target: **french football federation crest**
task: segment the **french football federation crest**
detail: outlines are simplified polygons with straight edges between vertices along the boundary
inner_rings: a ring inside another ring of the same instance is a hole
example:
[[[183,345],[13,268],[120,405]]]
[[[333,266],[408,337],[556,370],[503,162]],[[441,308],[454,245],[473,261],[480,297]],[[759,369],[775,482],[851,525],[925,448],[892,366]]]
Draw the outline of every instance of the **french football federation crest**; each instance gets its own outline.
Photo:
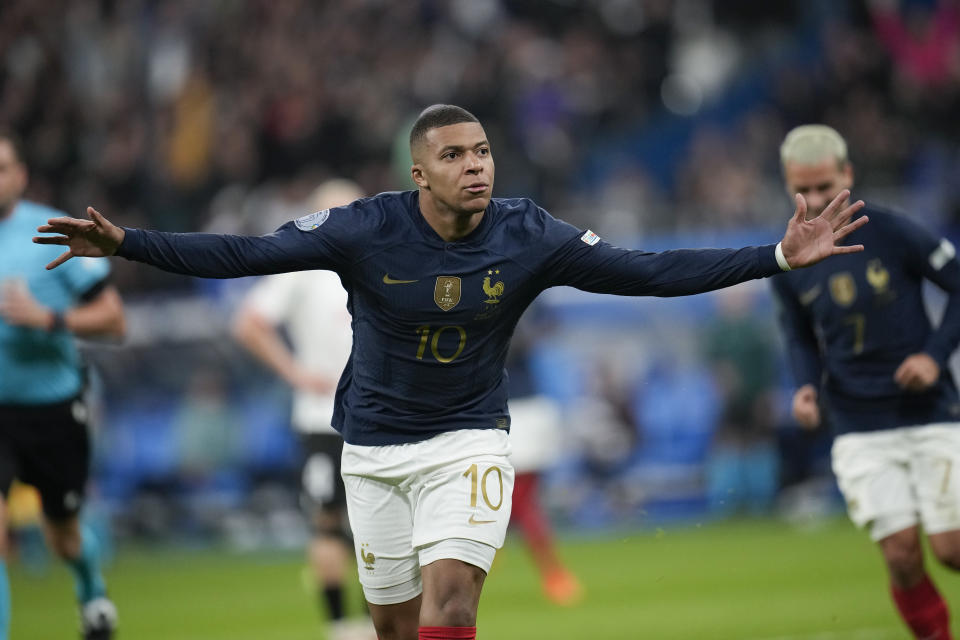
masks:
[[[884,292],[887,288],[889,284],[890,278],[889,272],[884,268],[880,259],[873,259],[868,262],[866,272],[866,278],[869,284],[874,288],[875,292],[879,294]]]
[[[459,302],[461,298],[461,278],[453,276],[438,276],[435,286],[435,303],[444,311],[448,311],[455,307]]]
[[[483,292],[487,295],[487,299],[483,302],[487,304],[495,304],[499,303],[499,297],[503,294],[504,288],[504,284],[501,280],[491,284],[491,276],[500,274],[500,269],[488,270],[488,276],[484,277],[482,286]]]
[[[849,307],[855,300],[857,295],[855,282],[852,276],[849,272],[841,272],[831,276],[829,282],[829,287],[831,296],[835,303],[843,307]]]

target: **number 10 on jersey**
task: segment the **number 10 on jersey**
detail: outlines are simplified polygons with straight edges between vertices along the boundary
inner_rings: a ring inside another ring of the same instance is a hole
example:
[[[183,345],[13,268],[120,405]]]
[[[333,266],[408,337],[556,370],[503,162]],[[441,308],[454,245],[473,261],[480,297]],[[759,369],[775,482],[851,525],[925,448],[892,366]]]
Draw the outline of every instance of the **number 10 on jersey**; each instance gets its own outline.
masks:
[[[416,329],[416,333],[420,336],[416,358],[419,360],[423,359],[429,343],[432,356],[439,362],[445,364],[452,362],[461,354],[465,347],[466,339],[466,331],[462,326],[452,325],[442,326],[434,331],[430,325],[422,325]],[[440,353],[439,343],[441,336],[448,331],[455,331],[460,336],[456,350],[450,355],[444,355]]]

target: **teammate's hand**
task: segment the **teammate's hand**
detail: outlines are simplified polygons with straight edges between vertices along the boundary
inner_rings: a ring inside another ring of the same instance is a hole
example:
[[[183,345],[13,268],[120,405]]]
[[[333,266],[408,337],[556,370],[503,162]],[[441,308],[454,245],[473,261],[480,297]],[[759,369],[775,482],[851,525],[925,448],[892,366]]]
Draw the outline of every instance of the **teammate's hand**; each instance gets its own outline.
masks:
[[[913,392],[925,391],[936,383],[940,375],[940,368],[938,364],[930,355],[922,352],[908,356],[898,368],[894,375],[894,381],[903,389]]]
[[[91,220],[63,217],[50,219],[47,224],[37,228],[38,233],[56,233],[62,235],[33,237],[33,242],[40,244],[52,244],[70,247],[46,267],[49,271],[75,256],[104,257],[113,255],[124,239],[125,233],[123,229],[112,224],[92,207],[87,207],[87,214]]]
[[[0,317],[9,324],[15,326],[45,329],[50,327],[52,315],[51,310],[37,302],[23,280],[9,279],[3,282],[0,288]]]
[[[781,247],[784,257],[792,269],[812,265],[832,255],[858,252],[863,250],[863,245],[844,246],[837,244],[845,237],[868,222],[867,216],[863,216],[850,223],[850,217],[864,206],[864,202],[860,200],[848,206],[843,207],[851,192],[845,189],[836,196],[820,215],[811,220],[806,220],[807,206],[805,198],[800,194],[796,194],[796,211],[788,224],[786,232],[781,242]]]
[[[819,407],[817,401],[818,396],[817,391],[813,385],[808,384],[799,388],[794,394],[792,404],[792,411],[794,419],[805,429],[812,430],[819,427],[821,420]]]

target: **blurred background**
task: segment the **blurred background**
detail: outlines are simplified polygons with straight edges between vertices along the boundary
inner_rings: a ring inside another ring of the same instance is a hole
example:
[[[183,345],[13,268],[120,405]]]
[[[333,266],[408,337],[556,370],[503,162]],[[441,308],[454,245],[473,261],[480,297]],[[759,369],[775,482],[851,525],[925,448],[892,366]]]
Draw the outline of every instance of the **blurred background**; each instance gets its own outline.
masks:
[[[307,211],[306,198],[319,182],[334,175],[353,178],[369,193],[412,188],[406,139],[411,122],[425,105],[446,101],[469,108],[486,126],[497,164],[496,197],[530,196],[555,215],[621,246],[648,249],[769,243],[779,239],[792,207],[779,174],[778,145],[789,128],[814,121],[832,125],[847,138],[856,172],[856,197],[902,210],[925,225],[960,242],[960,8],[953,0],[675,0],[206,0],[2,0],[0,11],[0,121],[23,137],[31,178],[28,197],[80,216],[90,203],[119,225],[178,230],[262,234]],[[621,299],[558,288],[543,295],[518,332],[510,369],[525,391],[550,396],[563,408],[562,449],[544,479],[545,505],[563,531],[581,532],[649,528],[743,515],[768,516],[806,524],[843,510],[828,465],[829,437],[799,431],[787,414],[792,382],[784,364],[767,282],[755,281],[723,292],[679,300]],[[229,317],[252,280],[203,282],[115,259],[115,279],[128,305],[130,337],[123,346],[87,345],[100,418],[91,510],[122,540],[216,542],[243,549],[300,548],[307,533],[297,511],[296,445],[288,425],[289,391],[229,338]]]

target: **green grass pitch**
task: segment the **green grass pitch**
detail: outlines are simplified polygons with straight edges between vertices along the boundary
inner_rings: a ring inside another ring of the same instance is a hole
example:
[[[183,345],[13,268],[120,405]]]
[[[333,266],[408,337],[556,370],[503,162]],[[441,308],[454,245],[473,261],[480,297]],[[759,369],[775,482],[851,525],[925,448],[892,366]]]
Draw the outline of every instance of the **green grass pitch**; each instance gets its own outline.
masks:
[[[804,532],[772,521],[747,521],[562,540],[562,555],[585,582],[586,597],[581,605],[569,608],[554,607],[542,597],[536,576],[520,540],[512,537],[491,570],[480,606],[478,637],[484,640],[537,639],[631,640],[640,639],[787,640],[886,640],[910,638],[892,609],[879,555],[865,535],[840,518]],[[304,587],[302,555],[293,553],[239,555],[228,551],[121,550],[107,572],[108,584],[120,611],[120,640],[317,640],[323,638],[313,595]],[[12,639],[37,640],[77,637],[77,618],[72,603],[72,585],[65,568],[53,563],[45,576],[30,575],[14,563],[10,570],[13,599]],[[960,578],[938,567],[931,570],[947,600],[960,612]]]

